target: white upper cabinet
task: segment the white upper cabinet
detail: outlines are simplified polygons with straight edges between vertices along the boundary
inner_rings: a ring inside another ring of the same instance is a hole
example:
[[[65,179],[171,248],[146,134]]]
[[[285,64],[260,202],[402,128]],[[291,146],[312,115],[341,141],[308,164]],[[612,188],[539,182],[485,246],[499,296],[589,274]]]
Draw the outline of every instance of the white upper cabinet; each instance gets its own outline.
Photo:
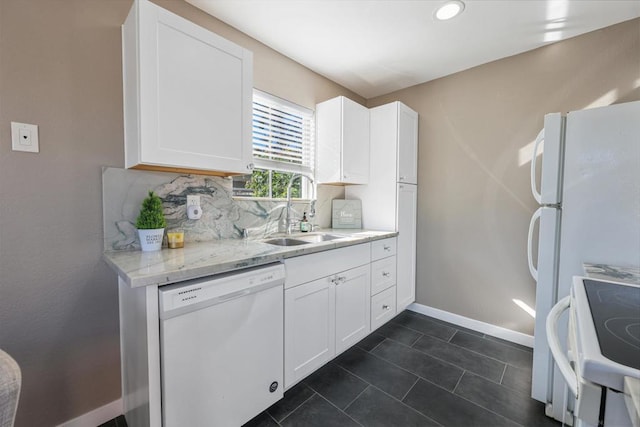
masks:
[[[317,166],[316,175],[318,183],[331,184],[366,184],[369,180],[369,109],[345,97],[341,96],[316,105],[317,155]]]
[[[253,59],[251,52],[146,0],[136,0],[122,28],[123,48],[124,115],[125,135],[125,164],[127,168],[190,171],[207,174],[226,175],[249,173],[252,167],[252,144],[251,140]]]
[[[418,141],[418,114],[414,111],[399,101],[396,105],[397,109],[397,138],[398,142],[397,149],[397,181],[412,184],[417,184],[417,155],[418,149],[417,145]]]

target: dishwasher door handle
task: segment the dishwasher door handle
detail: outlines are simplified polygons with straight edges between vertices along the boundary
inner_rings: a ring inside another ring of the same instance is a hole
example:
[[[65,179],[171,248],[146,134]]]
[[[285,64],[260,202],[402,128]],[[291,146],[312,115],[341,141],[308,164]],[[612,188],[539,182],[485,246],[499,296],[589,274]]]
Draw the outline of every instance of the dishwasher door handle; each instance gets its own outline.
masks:
[[[234,299],[240,297],[256,292],[256,288],[248,288],[250,289],[246,289],[234,292],[224,295],[220,296],[216,298],[218,304],[219,303]]]

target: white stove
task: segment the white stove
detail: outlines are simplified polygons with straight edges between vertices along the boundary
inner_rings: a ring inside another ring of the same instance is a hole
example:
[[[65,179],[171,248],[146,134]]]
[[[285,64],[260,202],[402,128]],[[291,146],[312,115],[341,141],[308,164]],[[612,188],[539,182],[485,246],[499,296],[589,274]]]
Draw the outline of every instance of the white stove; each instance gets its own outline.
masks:
[[[547,334],[554,359],[567,382],[567,386],[573,397],[572,406],[576,424],[584,426],[611,426],[619,427],[637,425],[637,408],[625,406],[625,378],[640,379],[640,286],[574,276],[571,295],[560,301],[549,314],[547,325]],[[564,351],[557,336],[557,324],[561,314],[567,309],[570,313],[569,318],[568,350]]]

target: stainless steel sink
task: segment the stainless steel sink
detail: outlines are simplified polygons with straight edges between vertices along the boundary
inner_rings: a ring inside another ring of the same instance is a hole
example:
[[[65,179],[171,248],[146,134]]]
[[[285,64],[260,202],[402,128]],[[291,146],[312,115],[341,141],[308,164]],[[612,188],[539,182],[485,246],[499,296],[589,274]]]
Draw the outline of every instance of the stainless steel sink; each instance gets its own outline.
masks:
[[[313,243],[309,241],[305,241],[297,239],[290,238],[286,238],[282,237],[284,238],[274,238],[266,240],[263,242],[270,244],[280,246],[292,246],[303,245]]]
[[[264,242],[269,244],[281,246],[293,246],[325,242],[334,240],[346,237],[344,236],[325,233],[314,233],[310,234],[301,235],[297,234],[292,237],[277,237],[266,240]]]
[[[296,236],[296,239],[311,243],[317,243],[339,239],[344,237],[343,236],[328,234],[312,234],[310,235],[300,236]]]

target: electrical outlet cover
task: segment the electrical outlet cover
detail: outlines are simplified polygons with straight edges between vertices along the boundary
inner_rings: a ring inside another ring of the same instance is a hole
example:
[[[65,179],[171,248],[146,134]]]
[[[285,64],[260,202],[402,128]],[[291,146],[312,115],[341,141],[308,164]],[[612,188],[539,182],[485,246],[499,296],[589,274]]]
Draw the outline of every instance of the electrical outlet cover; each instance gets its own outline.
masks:
[[[37,125],[14,122],[11,122],[12,144],[12,151],[19,151],[39,153],[39,148],[38,127]]]
[[[200,206],[200,195],[187,195],[187,207],[192,206]]]

